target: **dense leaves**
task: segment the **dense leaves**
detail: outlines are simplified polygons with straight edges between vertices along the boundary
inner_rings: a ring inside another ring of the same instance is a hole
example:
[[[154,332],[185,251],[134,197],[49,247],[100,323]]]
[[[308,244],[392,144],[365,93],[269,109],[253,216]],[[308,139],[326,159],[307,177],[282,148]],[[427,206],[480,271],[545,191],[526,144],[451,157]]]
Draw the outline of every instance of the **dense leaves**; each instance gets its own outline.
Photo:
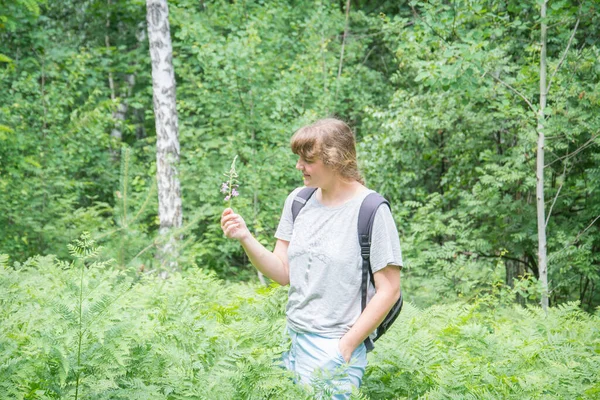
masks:
[[[201,268],[173,274],[166,280],[131,269],[119,272],[96,258],[97,252],[88,238],[84,237],[70,248],[77,262],[68,263],[49,256],[33,258],[22,264],[8,267],[5,256],[0,259],[0,398],[56,399],[63,398],[116,399],[173,399],[194,398],[227,399],[292,399],[313,398],[313,394],[292,383],[292,377],[278,365],[281,354],[286,348],[284,306],[286,294],[284,288],[225,283]],[[460,398],[503,399],[541,398],[596,398],[600,391],[599,318],[585,313],[574,303],[551,309],[547,317],[539,308],[511,306],[512,294],[501,290],[470,303],[434,306],[423,310],[409,303],[389,333],[377,342],[376,350],[369,355],[369,364],[360,396],[375,399],[424,397],[434,399]]]
[[[299,393],[300,389],[288,380],[284,369],[273,366],[272,361],[281,355],[283,340],[283,291],[263,289],[256,291],[244,285],[226,286],[219,282],[212,273],[196,270],[183,276],[174,274],[167,280],[130,271],[118,271],[93,260],[96,252],[85,238],[71,250],[78,261],[70,264],[48,257],[37,257],[13,269],[6,266],[4,258],[0,279],[2,312],[0,378],[0,396],[7,398],[84,398],[280,398],[282,393]]]
[[[154,121],[145,4],[143,0],[86,0],[80,1],[0,0],[0,247],[2,268],[0,283],[0,392],[16,398],[56,398],[76,395],[88,398],[203,398],[281,398],[283,393],[304,396],[272,362],[281,354],[283,289],[255,289],[255,274],[239,244],[225,239],[217,221],[225,205],[220,189],[235,155],[239,196],[233,202],[261,243],[270,248],[286,194],[301,184],[288,142],[293,130],[324,115],[337,114],[354,126],[359,142],[359,162],[370,187],[389,197],[401,236],[404,260],[403,291],[409,305],[392,333],[372,356],[362,395],[374,398],[593,398],[598,396],[598,318],[592,315],[600,304],[600,37],[597,1],[548,2],[548,93],[545,186],[551,311],[546,318],[534,306],[539,300],[535,195],[536,113],[539,96],[540,9],[536,2],[470,0],[417,2],[351,1],[347,31],[344,1],[169,1],[181,144],[180,169],[185,225],[170,235],[180,241],[180,268],[165,280],[156,278],[155,250],[165,238],[158,237]],[[83,251],[93,239],[102,245],[96,259]],[[69,252],[67,244],[86,230],[91,233]]]
[[[391,199],[404,244],[408,292],[419,305],[475,293],[498,279],[535,279],[537,275],[535,199],[535,106],[538,95],[538,13],[535,7],[517,2],[437,2],[375,5],[352,2],[346,34],[344,7],[329,2],[202,2],[179,0],[170,3],[181,147],[180,173],[184,210],[182,265],[199,264],[234,282],[255,275],[239,246],[224,239],[216,222],[224,205],[219,190],[230,159],[239,155],[239,193],[235,206],[262,243],[270,246],[284,197],[299,183],[287,142],[294,129],[318,117],[335,113],[354,125],[360,142],[360,158],[370,186]],[[87,1],[80,4],[19,1],[2,10],[2,83],[0,115],[0,247],[14,259],[22,261],[35,254],[66,254],[66,243],[86,229],[105,244],[106,252],[122,266],[132,263],[152,269],[157,227],[154,179],[154,127],[144,1]],[[548,15],[550,88],[548,96],[546,191],[547,228],[552,302],[577,300],[590,311],[600,303],[598,220],[600,213],[598,148],[600,125],[598,109],[598,22],[594,2],[583,2],[576,8],[565,2],[551,2]],[[130,156],[124,167],[120,147],[125,145]]]
[[[471,291],[500,272],[511,285],[513,277],[538,276],[537,257],[537,230],[535,200],[536,99],[539,95],[539,60],[535,10],[516,3],[478,2],[454,2],[450,5],[436,1],[412,7],[412,17],[388,19],[384,29],[386,45],[395,52],[398,68],[393,77],[398,87],[389,104],[380,109],[372,108],[364,124],[372,132],[362,144],[368,174],[374,186],[393,200],[404,223],[408,267],[408,285],[427,286],[420,283],[435,279],[438,296],[427,296],[433,301]],[[573,9],[563,2],[551,3],[548,23],[554,27],[550,30],[549,70],[553,79],[549,94],[549,115],[546,126],[546,205],[551,299],[556,303],[567,300],[579,300],[590,309],[598,305],[599,294],[595,289],[598,278],[600,237],[596,218],[600,215],[599,205],[597,150],[600,128],[597,99],[599,78],[597,16],[587,12],[595,9],[594,4],[585,2]]]
[[[401,324],[393,329],[392,337],[382,340],[370,360],[373,366],[367,374],[365,391],[373,398],[394,398],[467,399],[577,398],[590,399],[597,397],[600,386],[597,373],[600,363],[598,355],[598,317],[581,312],[577,303],[569,303],[551,310],[547,316],[540,308],[524,308],[520,306],[497,307],[503,302],[503,295],[484,296],[471,304],[458,303],[454,305],[433,306],[422,310],[409,304],[402,315]]]

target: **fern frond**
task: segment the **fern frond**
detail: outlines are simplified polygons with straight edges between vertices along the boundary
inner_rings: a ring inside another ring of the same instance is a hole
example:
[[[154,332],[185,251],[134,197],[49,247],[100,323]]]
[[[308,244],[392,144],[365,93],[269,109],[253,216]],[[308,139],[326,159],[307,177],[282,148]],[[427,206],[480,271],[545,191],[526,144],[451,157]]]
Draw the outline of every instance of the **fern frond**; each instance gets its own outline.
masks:
[[[0,268],[6,268],[8,267],[8,263],[9,257],[7,254],[0,254]]]
[[[99,248],[96,247],[96,243],[91,237],[90,232],[84,232],[79,239],[75,239],[72,244],[69,244],[68,247],[70,254],[74,257],[83,260],[91,258],[97,257]]]
[[[78,316],[74,309],[69,306],[69,305],[59,301],[60,300],[54,300],[51,304],[51,308],[54,313],[58,315],[63,319],[70,325],[74,325],[78,324]]]

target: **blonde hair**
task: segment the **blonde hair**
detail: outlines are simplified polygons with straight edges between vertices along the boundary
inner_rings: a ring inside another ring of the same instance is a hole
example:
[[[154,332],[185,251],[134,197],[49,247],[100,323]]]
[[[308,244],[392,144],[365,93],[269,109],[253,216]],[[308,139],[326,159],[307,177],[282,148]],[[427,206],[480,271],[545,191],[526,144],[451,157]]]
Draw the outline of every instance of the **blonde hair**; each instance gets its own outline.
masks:
[[[335,118],[326,118],[317,121],[310,125],[301,128],[295,132],[291,139],[291,148],[294,154],[298,155],[310,162],[316,159],[321,159],[325,165],[329,166],[344,178],[350,180],[354,180],[364,184],[364,181],[359,171],[356,156],[356,146],[354,134],[349,126],[344,122]]]

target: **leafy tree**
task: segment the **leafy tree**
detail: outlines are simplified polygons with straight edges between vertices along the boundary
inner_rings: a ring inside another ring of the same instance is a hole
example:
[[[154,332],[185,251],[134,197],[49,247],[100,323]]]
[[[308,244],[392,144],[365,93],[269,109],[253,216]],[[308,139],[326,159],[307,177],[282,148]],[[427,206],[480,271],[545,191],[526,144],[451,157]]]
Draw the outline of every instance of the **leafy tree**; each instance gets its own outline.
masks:
[[[535,119],[524,99],[532,99],[515,93],[533,93],[539,70],[534,31],[539,19],[530,6],[514,3],[456,3],[430,2],[413,6],[411,17],[389,19],[385,29],[388,46],[395,51],[399,68],[394,77],[399,87],[389,105],[381,109],[373,108],[364,128],[372,132],[361,146],[369,161],[364,165],[374,186],[405,208],[399,215],[405,230],[405,247],[409,264],[407,285],[429,286],[430,278],[437,282],[423,292],[433,302],[448,296],[466,294],[477,288],[483,289],[501,273],[510,285],[514,276],[539,276],[536,248],[534,157]],[[573,41],[581,50],[568,52],[565,67],[556,70],[555,81],[564,85],[560,95],[552,98],[545,128],[549,141],[545,149],[551,153],[567,144],[559,138],[568,137],[574,150],[589,151],[599,125],[579,96],[590,82],[597,82],[596,73],[591,70],[597,50],[595,17],[585,11],[594,7],[591,3],[584,3],[581,10],[562,4],[552,7],[548,17],[554,26],[548,54],[552,71],[556,67],[578,17],[582,21]],[[573,282],[590,275],[575,271],[564,257],[560,262],[554,254],[564,254],[565,237],[581,240],[580,234],[598,214],[594,208],[585,208],[583,221],[574,224],[561,216],[574,215],[568,203],[578,198],[577,191],[569,192],[554,179],[546,188],[550,199],[556,199],[549,224],[549,259],[557,263],[549,278],[555,288],[551,296],[554,301],[581,298],[581,292]],[[544,173],[566,178],[560,155],[553,156]],[[594,174],[588,170],[580,175],[584,187]],[[597,265],[598,259],[592,255],[583,264]],[[577,151],[584,163],[591,159]],[[577,169],[584,166],[576,161],[571,166]],[[565,207],[559,206],[559,191]]]
[[[503,281],[509,285],[539,278],[535,193],[536,115],[526,103],[539,104],[540,18],[537,5],[513,1],[401,2],[312,2],[262,1],[226,2],[169,1],[181,150],[179,171],[184,219],[176,234],[183,237],[178,260],[183,266],[204,265],[230,280],[250,279],[255,274],[238,245],[223,239],[217,220],[224,206],[219,190],[222,174],[237,153],[241,195],[234,204],[262,243],[270,245],[285,196],[299,184],[287,144],[294,129],[323,115],[336,114],[354,125],[360,144],[360,158],[370,186],[391,198],[402,237],[406,261],[405,294],[422,305],[490,290],[490,282]],[[104,254],[116,258],[118,267],[154,268],[153,251],[160,245],[158,207],[154,200],[146,201],[157,171],[155,117],[152,111],[151,64],[145,25],[146,6],[142,0],[88,0],[80,2],[13,2],[2,8],[0,52],[13,61],[0,63],[0,247],[20,262],[35,254],[56,254],[67,257],[66,244],[86,229],[105,246]],[[595,2],[572,3],[556,1],[549,2],[547,60],[550,91],[545,110],[545,157],[544,180],[550,295],[551,304],[577,299],[589,311],[600,303],[598,221],[600,203],[595,183],[598,179],[598,20]],[[517,299],[538,301],[537,286],[533,285]],[[121,159],[121,146],[130,150],[128,162]]]
[[[334,4],[299,2],[292,7],[287,1],[219,3],[208,2],[201,6],[197,2],[179,1],[171,4],[173,41],[178,87],[178,110],[180,114],[182,157],[182,188],[186,215],[199,215],[198,225],[192,232],[199,239],[188,248],[187,254],[195,259],[198,264],[210,266],[223,276],[234,280],[255,275],[239,246],[223,239],[218,221],[224,205],[219,192],[223,172],[227,170],[235,154],[239,154],[238,167],[240,187],[235,207],[244,217],[261,242],[270,246],[285,197],[293,188],[301,184],[289,146],[289,139],[294,130],[317,117],[333,113],[344,115],[357,122],[361,120],[365,105],[383,102],[387,89],[383,72],[366,66],[371,41],[382,21],[357,11],[350,13],[348,37],[345,44],[342,74],[338,76],[345,16]]]

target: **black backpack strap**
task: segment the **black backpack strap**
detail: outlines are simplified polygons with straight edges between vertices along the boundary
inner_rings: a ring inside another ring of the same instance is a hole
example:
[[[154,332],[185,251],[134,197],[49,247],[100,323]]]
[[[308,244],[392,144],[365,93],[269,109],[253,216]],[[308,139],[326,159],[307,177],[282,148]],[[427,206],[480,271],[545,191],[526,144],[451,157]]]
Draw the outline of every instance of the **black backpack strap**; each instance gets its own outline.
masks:
[[[373,281],[373,276],[370,264],[370,257],[371,239],[373,224],[378,207],[385,203],[390,208],[389,202],[379,194],[374,192],[369,194],[363,201],[359,210],[358,223],[358,238],[361,251],[362,262],[361,305],[361,313],[366,308],[367,300],[368,286],[369,280]],[[374,348],[373,341],[368,337],[364,342],[368,352]]]
[[[299,213],[306,203],[315,192],[318,188],[306,187],[301,189],[294,199],[292,206],[292,217],[294,222]]]

